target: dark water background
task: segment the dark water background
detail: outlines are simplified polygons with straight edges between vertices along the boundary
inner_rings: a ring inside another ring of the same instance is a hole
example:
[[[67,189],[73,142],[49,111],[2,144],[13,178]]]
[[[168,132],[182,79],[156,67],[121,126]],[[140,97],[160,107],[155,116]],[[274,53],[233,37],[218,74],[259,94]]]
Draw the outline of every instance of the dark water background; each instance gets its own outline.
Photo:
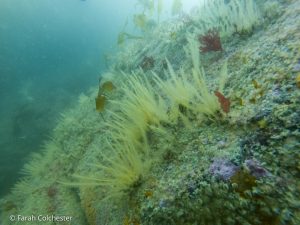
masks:
[[[133,0],[118,1],[118,9],[116,9],[116,1],[102,0],[0,0],[0,117],[0,197],[6,194],[19,177],[19,172],[22,166],[29,158],[29,153],[38,151],[51,132],[61,112],[75,103],[78,95],[92,86],[97,86],[100,73],[106,69],[105,54],[111,54],[116,51],[116,41],[118,32],[122,29],[127,16],[133,8]]]

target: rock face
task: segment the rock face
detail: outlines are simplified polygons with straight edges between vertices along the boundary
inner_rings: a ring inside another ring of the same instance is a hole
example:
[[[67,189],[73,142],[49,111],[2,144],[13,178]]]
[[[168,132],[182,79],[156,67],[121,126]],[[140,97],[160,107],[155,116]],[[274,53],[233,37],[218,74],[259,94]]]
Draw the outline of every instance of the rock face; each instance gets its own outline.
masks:
[[[9,215],[55,215],[72,216],[72,222],[64,221],[60,224],[77,224],[81,225],[107,224],[111,225],[130,224],[156,225],[225,224],[300,224],[299,204],[300,144],[300,95],[297,81],[300,50],[300,2],[296,0],[282,1],[269,0],[258,4],[260,23],[254,18],[255,23],[235,30],[233,26],[227,34],[223,26],[220,35],[222,51],[199,51],[201,43],[190,42],[205,34],[203,20],[197,15],[190,15],[188,19],[174,21],[159,26],[148,36],[130,43],[118,54],[110,72],[103,75],[102,82],[112,82],[115,88],[105,94],[107,101],[100,115],[95,108],[96,89],[79,97],[77,106],[65,113],[55,129],[50,141],[45,145],[43,153],[35,155],[24,167],[25,178],[16,184],[10,195],[1,200],[2,209],[1,220],[5,224],[15,224],[9,220]],[[248,6],[255,1],[238,0],[224,1],[216,0],[216,4],[238,4]],[[230,110],[223,110],[215,93],[216,89],[230,104]],[[228,70],[225,77],[223,67],[226,63]],[[45,224],[56,224],[48,220]],[[216,23],[216,18],[208,18]],[[140,65],[146,65],[142,71]],[[198,90],[198,85],[204,89]]]

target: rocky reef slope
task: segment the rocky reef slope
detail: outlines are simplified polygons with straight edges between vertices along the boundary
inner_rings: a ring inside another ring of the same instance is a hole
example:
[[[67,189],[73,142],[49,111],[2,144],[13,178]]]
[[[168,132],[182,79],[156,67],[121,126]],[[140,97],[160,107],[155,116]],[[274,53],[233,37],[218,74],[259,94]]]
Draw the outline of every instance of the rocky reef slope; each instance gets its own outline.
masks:
[[[1,218],[2,224],[14,224],[19,215],[24,216],[24,224],[40,224],[37,217],[50,215],[61,216],[61,222],[46,217],[44,224],[137,225],[248,224],[300,224],[300,178],[300,108],[300,2],[296,0],[284,1],[267,1],[256,6],[260,14],[252,13],[248,5],[241,5],[248,12],[247,16],[253,16],[251,24],[237,24],[236,20],[218,20],[208,13],[206,17],[207,23],[197,13],[160,26],[142,40],[136,40],[127,44],[116,57],[110,70],[103,75],[99,90],[92,89],[89,94],[79,96],[77,107],[64,113],[42,153],[34,154],[31,161],[24,166],[24,178],[16,184],[10,195],[1,200],[2,211]],[[215,11],[226,13],[226,5],[221,5],[216,0]],[[31,215],[36,215],[35,221],[29,221]],[[72,216],[71,222],[62,216]],[[98,103],[96,112],[95,105],[95,96]]]

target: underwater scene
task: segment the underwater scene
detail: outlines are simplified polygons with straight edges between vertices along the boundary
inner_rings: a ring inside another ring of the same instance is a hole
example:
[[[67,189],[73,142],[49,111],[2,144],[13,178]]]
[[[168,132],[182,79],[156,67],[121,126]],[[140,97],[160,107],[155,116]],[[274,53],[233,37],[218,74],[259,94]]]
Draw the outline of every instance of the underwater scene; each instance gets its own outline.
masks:
[[[64,0],[18,0],[1,0],[0,5],[0,185],[0,225],[22,224],[27,225],[266,225],[300,225],[300,0]]]

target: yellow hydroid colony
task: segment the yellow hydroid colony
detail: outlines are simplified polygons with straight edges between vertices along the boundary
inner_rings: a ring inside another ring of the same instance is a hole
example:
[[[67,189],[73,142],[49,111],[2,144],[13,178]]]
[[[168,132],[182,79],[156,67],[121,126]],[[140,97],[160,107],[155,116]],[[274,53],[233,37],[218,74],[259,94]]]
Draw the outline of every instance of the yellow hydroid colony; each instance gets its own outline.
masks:
[[[142,180],[144,176],[147,172],[151,161],[143,162],[142,155],[134,146],[130,146],[123,143],[118,142],[111,145],[112,155],[108,156],[102,154],[103,158],[103,163],[99,164],[90,165],[100,170],[98,174],[88,175],[89,176],[78,175],[74,175],[74,178],[78,178],[80,182],[76,183],[71,183],[68,185],[83,186],[87,185],[90,186],[99,186],[103,187],[107,194],[104,199],[117,199],[127,194]]]
[[[102,159],[101,163],[90,165],[100,170],[92,175],[73,175],[79,182],[71,183],[71,185],[90,185],[103,187],[106,192],[105,199],[123,197],[134,190],[143,180],[146,176],[153,163],[161,154],[151,151],[148,143],[147,134],[149,131],[158,132],[163,135],[169,135],[162,124],[175,124],[181,119],[185,125],[189,126],[189,115],[196,115],[200,118],[213,118],[216,112],[220,111],[220,105],[216,97],[209,89],[206,83],[205,75],[203,70],[200,66],[198,49],[195,41],[190,41],[189,46],[189,54],[193,63],[193,68],[190,74],[181,70],[179,74],[175,72],[170,63],[167,61],[169,70],[165,80],[154,73],[152,77],[148,78],[143,71],[129,75],[124,73],[121,74],[126,77],[126,81],[121,89],[123,97],[121,99],[112,101],[114,105],[114,110],[107,111],[109,118],[106,123],[108,130],[108,136],[107,141],[109,150],[99,153]],[[220,86],[224,86],[224,82],[227,72],[227,65],[225,64],[222,70],[222,81]]]

